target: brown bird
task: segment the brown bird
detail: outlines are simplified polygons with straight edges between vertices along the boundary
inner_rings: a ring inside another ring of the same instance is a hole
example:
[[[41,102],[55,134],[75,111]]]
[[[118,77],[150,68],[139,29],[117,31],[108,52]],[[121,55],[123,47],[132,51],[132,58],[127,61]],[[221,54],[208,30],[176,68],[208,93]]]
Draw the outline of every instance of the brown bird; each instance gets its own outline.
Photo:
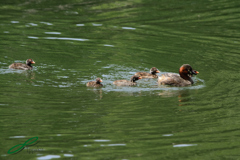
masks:
[[[194,75],[192,74],[196,75],[200,72],[197,71],[192,69],[192,68],[189,64],[185,64],[181,66],[179,70],[179,74],[173,73],[168,73],[161,75],[163,76],[158,77],[158,83],[160,84],[176,86],[185,86],[192,85],[194,83],[191,77]]]
[[[150,73],[144,72],[138,72],[134,74],[140,76],[143,78],[158,78],[158,77],[157,73],[161,73],[160,72],[156,67],[152,67],[150,70]]]
[[[31,66],[31,64],[35,64],[35,62],[31,59],[27,59],[26,62],[26,64],[20,63],[14,63],[9,66],[9,68],[14,69],[31,70],[32,70],[33,66]]]
[[[134,81],[140,80],[138,79],[143,79],[139,76],[135,75],[131,77],[130,81],[126,80],[117,80],[113,82],[114,85],[121,86],[131,86],[136,85],[138,84]]]
[[[86,86],[91,87],[100,87],[104,86],[100,83],[102,82],[101,78],[96,78],[96,80],[95,81],[91,81],[86,84]]]

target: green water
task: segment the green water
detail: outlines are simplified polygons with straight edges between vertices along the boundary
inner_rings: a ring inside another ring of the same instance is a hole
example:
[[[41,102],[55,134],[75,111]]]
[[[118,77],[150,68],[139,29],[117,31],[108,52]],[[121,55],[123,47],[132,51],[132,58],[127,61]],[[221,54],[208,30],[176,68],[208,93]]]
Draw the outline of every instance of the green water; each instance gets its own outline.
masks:
[[[0,77],[0,122],[0,159],[9,160],[87,159],[147,160],[170,159],[194,160],[211,159],[240,159],[240,121],[239,110],[240,98],[239,68],[240,20],[240,1],[220,0],[182,1],[172,0],[168,1],[156,0],[134,0],[116,1],[104,0],[100,1],[68,0],[49,1],[43,0],[12,0],[0,2]],[[143,79],[138,81],[138,86],[130,87],[117,87],[112,85],[113,81],[119,79],[129,79],[137,71],[149,71],[151,67],[157,67],[162,73],[169,72],[177,73],[180,66],[187,63],[191,65],[194,69],[200,72],[194,79],[195,85],[188,87],[180,87],[158,86],[155,79]],[[31,57],[35,62],[33,71],[21,71],[7,69],[10,64],[16,62],[24,62]],[[28,146],[32,152],[26,148],[16,154],[8,154],[9,149],[19,144],[23,144],[32,137],[38,137],[37,143],[33,146]],[[104,88],[87,88],[85,84],[98,77],[102,77]]]

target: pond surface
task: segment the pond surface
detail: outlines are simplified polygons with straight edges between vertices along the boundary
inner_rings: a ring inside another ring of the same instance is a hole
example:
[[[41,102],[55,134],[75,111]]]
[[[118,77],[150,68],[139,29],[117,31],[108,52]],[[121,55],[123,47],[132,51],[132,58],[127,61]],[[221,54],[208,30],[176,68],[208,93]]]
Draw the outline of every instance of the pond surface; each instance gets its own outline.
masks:
[[[240,62],[239,46],[240,42],[240,1],[220,0],[184,1],[170,0],[166,1],[152,0],[132,0],[116,1],[104,0],[100,1],[70,0],[47,1],[43,0],[12,0],[0,2],[0,35],[1,39],[0,46],[0,113],[1,117],[0,148],[0,159],[12,160],[87,159],[147,160],[160,159],[201,159],[239,159],[240,141],[239,91],[240,85],[240,76],[239,72]],[[174,87],[157,85],[157,79],[142,79],[138,81],[138,85],[133,87],[115,87],[112,82],[118,79],[129,79],[135,72],[142,71],[149,72],[151,67],[156,67],[161,71],[160,75],[167,72],[178,73],[178,69],[183,64],[189,64],[200,73],[194,78],[195,85],[187,87]],[[9,65],[15,62],[25,63],[27,58],[32,58],[36,62],[32,71],[13,70],[7,69]],[[100,88],[86,88],[86,83],[98,77],[102,78],[104,87]],[[17,153],[11,153],[19,149]]]

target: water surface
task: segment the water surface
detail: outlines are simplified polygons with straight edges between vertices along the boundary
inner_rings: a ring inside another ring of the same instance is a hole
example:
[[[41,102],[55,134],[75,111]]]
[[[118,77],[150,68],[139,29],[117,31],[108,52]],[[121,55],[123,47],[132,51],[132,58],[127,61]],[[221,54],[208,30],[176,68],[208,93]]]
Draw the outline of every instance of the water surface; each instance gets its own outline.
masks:
[[[1,30],[0,55],[0,78],[1,144],[1,159],[34,159],[38,160],[59,159],[119,159],[124,160],[145,159],[239,159],[239,110],[239,53],[239,10],[240,2],[227,0],[213,1],[159,1],[155,0],[147,1],[88,1],[80,0],[64,1],[22,1],[0,2],[1,19],[0,26]],[[159,86],[156,79],[143,79],[138,81],[138,85],[133,87],[119,87],[112,85],[113,81],[119,79],[129,79],[137,71],[149,71],[151,67],[156,67],[161,71],[160,75],[167,72],[178,73],[178,69],[183,64],[189,64],[200,73],[194,78],[195,85],[186,87],[179,87]],[[10,64],[16,62],[24,63],[28,58],[32,58],[35,62],[33,71],[24,71],[7,69]],[[22,144],[32,137],[38,137],[38,143],[15,154],[8,154],[9,149],[18,144]],[[86,88],[86,83],[97,78],[102,77],[104,88]]]

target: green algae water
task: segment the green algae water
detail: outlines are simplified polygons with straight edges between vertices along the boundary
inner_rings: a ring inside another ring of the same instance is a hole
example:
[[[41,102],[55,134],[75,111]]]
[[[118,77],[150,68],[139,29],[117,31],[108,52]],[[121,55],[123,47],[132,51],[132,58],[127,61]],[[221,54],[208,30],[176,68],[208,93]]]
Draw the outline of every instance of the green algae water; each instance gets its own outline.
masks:
[[[239,51],[240,38],[239,1],[221,0],[181,1],[137,0],[111,1],[61,0],[55,1],[35,0],[29,1],[23,0],[1,1],[0,4],[0,110],[1,119],[0,152],[0,159],[13,160],[86,159],[94,160],[101,159],[131,160],[176,159],[188,160],[217,159],[239,159],[240,142],[239,90],[240,86],[239,79],[240,56]],[[140,79],[137,86],[129,87],[115,87],[112,82],[119,79],[129,79],[135,72],[142,71],[149,72],[150,68],[156,67],[161,71],[158,75],[168,72],[177,73],[179,68],[183,64],[189,64],[196,70],[200,72],[194,79],[194,85],[187,87],[179,87],[159,86],[156,79]],[[9,65],[15,62],[25,63],[28,58],[35,60],[34,69],[30,71],[14,70],[8,69]],[[86,83],[98,77],[102,78],[104,87],[100,88],[86,88]],[[35,137],[37,141],[32,145],[28,140]],[[12,148],[18,145],[23,148]],[[19,151],[12,154],[15,149]]]

